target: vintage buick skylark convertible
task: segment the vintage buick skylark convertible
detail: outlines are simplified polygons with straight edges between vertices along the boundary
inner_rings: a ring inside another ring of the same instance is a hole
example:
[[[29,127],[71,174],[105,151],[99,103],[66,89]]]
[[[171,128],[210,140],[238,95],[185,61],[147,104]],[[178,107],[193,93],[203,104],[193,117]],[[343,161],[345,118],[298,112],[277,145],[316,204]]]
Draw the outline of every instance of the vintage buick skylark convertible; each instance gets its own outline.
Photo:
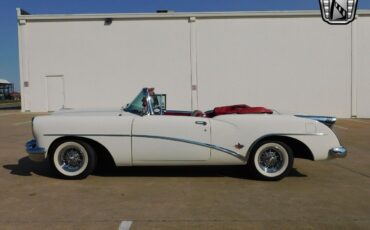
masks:
[[[281,115],[263,107],[252,107],[245,105],[235,105],[218,107],[204,113],[198,110],[194,111],[182,111],[166,110],[166,94],[155,94],[153,88],[144,88],[132,102],[120,110],[112,111],[81,111],[64,109],[47,116],[37,116],[32,119],[32,128],[34,139],[26,143],[26,149],[30,158],[35,161],[42,161],[47,158],[51,167],[60,177],[71,179],[79,179],[87,177],[95,168],[98,161],[104,157],[108,157],[113,160],[116,166],[145,166],[150,165],[159,166],[182,165],[246,165],[249,171],[261,179],[268,180],[279,180],[288,174],[292,167],[294,158],[302,158],[310,160],[322,160],[346,156],[346,149],[341,146],[336,136],[330,128],[336,120],[332,117]]]

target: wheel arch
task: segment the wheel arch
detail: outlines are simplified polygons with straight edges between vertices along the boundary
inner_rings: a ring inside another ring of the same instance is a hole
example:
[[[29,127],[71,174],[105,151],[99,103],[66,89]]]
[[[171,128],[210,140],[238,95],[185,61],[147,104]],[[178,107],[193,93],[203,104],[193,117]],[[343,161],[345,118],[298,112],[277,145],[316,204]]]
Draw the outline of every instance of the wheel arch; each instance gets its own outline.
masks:
[[[69,136],[64,136],[57,138],[50,144],[46,157],[50,156],[49,155],[50,150],[55,150],[56,147],[59,142],[62,142],[70,140],[73,141],[81,141],[86,142],[86,143],[91,145],[97,155],[98,160],[97,162],[99,166],[102,164],[111,164],[115,166],[116,166],[114,159],[108,149],[103,145],[97,141],[89,138],[79,136],[75,136],[67,135]]]
[[[311,150],[310,149],[306,144],[299,140],[295,138],[287,136],[281,135],[272,135],[274,134],[270,135],[263,136],[254,141],[248,150],[247,155],[247,162],[250,155],[261,142],[269,140],[270,141],[278,141],[282,142],[286,144],[292,149],[294,158],[299,158],[311,160],[313,161],[314,157]]]

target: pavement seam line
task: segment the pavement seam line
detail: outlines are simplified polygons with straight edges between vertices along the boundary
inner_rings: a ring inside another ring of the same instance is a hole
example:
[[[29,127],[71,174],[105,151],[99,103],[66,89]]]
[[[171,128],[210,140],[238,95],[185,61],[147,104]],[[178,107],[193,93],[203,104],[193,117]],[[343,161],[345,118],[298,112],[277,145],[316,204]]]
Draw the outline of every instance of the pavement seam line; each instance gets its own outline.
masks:
[[[13,126],[18,126],[28,124],[32,122],[30,121],[23,121],[25,122],[21,122],[13,123]]]
[[[0,116],[2,116],[15,115],[19,113],[6,113],[4,114],[0,113]]]
[[[348,130],[349,128],[343,126],[335,125],[334,128],[340,128],[338,129]]]
[[[370,124],[370,123],[362,120],[352,119],[350,120],[353,122],[355,122],[365,124]]]
[[[262,222],[267,221],[264,219],[135,219],[126,222],[137,222],[148,223],[152,222],[154,223],[169,222],[167,223],[176,222],[182,222],[186,223],[187,222],[198,223],[217,222],[215,223],[222,222],[226,223],[231,222],[237,222],[239,223],[255,221],[257,222],[261,221]],[[63,223],[67,224],[86,223],[111,223],[121,221],[116,219],[107,220],[109,219],[97,220],[92,220],[77,221],[65,220],[45,220],[41,221],[29,220],[21,221],[23,220],[0,220],[0,224],[25,224],[34,223],[38,224],[43,223]],[[337,223],[350,222],[370,222],[370,219],[366,218],[350,218],[346,219],[336,218],[330,218],[329,220],[326,218],[321,219],[314,218],[310,219],[300,220],[293,219],[288,219],[283,221],[288,222],[292,222],[292,223],[296,222],[300,223],[301,222],[324,222],[322,223],[328,222],[330,223],[334,221]],[[279,222],[279,219],[272,219],[268,222]]]
[[[330,161],[330,164],[336,166],[340,168],[345,169],[355,174],[360,175],[365,177],[370,178],[370,176],[366,174],[359,172],[356,171],[352,169],[338,164],[332,163]]]

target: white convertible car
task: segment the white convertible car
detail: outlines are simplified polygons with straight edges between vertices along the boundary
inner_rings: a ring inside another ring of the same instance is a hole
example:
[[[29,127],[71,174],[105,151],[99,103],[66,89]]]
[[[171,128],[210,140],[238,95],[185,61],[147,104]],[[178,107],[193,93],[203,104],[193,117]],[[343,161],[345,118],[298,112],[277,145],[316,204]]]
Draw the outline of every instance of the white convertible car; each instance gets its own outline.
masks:
[[[26,149],[31,160],[37,161],[48,160],[52,168],[60,177],[74,179],[84,178],[92,173],[98,161],[103,157],[110,157],[114,162],[116,166],[138,166],[203,165],[244,165],[259,178],[267,180],[279,180],[288,174],[292,167],[294,158],[302,158],[310,160],[323,160],[346,156],[346,149],[341,146],[336,136],[329,127],[336,121],[334,117],[320,117],[281,115],[262,107],[250,107],[246,105],[235,105],[218,107],[204,113],[198,110],[194,111],[172,111],[166,109],[166,94],[155,94],[153,88],[144,88],[134,100],[124,108],[113,111],[92,111],[62,110],[47,116],[38,116],[32,119],[32,128],[34,139],[26,143]]]

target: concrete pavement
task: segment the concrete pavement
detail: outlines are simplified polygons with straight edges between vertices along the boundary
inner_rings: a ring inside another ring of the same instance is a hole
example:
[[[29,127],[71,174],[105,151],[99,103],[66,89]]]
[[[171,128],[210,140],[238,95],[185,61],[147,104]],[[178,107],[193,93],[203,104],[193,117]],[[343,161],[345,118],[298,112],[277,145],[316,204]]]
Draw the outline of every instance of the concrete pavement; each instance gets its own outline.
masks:
[[[131,223],[131,229],[262,229],[266,228],[303,229],[368,229],[370,222],[370,120],[362,120],[340,119],[334,128],[342,144],[349,149],[348,158],[316,162],[304,160],[296,160],[292,174],[278,182],[267,182],[253,180],[246,175],[243,167],[147,167],[123,168],[101,171],[84,180],[72,181],[57,179],[51,174],[47,163],[34,163],[27,159],[23,144],[32,137],[30,118],[36,114],[7,110],[0,113],[0,229],[39,229],[44,228],[67,229],[118,229],[123,221]]]

